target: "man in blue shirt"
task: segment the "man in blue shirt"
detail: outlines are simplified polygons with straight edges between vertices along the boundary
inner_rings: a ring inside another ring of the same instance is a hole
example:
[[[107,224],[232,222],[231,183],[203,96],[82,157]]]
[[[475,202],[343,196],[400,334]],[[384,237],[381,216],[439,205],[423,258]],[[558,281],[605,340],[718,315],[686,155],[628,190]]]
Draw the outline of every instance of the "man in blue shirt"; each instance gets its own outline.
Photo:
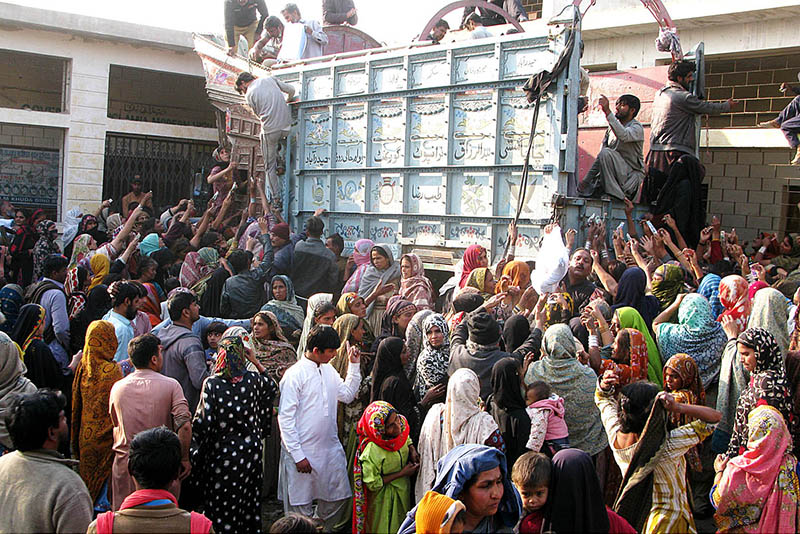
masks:
[[[117,339],[117,348],[114,359],[117,363],[128,358],[128,344],[135,336],[132,320],[136,318],[137,312],[136,301],[139,296],[139,291],[136,286],[128,282],[120,282],[110,291],[115,292],[112,298],[114,307],[102,319],[111,322],[114,326]]]

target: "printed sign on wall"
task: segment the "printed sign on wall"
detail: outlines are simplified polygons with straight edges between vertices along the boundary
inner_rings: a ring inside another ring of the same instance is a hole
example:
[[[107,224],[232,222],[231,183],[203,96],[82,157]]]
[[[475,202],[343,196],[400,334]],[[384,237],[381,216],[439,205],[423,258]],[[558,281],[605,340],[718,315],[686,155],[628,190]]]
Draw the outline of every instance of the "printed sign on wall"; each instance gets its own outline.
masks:
[[[32,204],[42,207],[53,207],[57,205],[60,168],[58,150],[42,150],[5,147],[0,147],[0,197],[16,204]]]

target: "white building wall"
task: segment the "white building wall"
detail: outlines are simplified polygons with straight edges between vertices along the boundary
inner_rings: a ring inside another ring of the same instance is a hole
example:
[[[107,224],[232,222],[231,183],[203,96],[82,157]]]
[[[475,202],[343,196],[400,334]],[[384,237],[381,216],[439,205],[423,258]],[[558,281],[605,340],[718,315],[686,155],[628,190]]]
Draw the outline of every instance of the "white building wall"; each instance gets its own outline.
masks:
[[[60,214],[72,208],[94,209],[102,199],[105,138],[108,132],[169,137],[214,142],[217,138],[216,129],[111,119],[107,117],[109,81],[109,66],[113,64],[203,77],[202,62],[190,47],[174,50],[89,37],[77,34],[22,27],[14,28],[3,26],[0,30],[0,49],[62,57],[69,59],[66,94],[66,111],[62,113],[50,113],[16,109],[0,108],[0,122],[10,126],[59,128],[63,133],[62,158],[63,164],[61,195],[59,200]],[[12,144],[32,147],[32,143],[16,143]],[[191,43],[185,32],[181,36]],[[76,16],[63,15],[69,19]]]

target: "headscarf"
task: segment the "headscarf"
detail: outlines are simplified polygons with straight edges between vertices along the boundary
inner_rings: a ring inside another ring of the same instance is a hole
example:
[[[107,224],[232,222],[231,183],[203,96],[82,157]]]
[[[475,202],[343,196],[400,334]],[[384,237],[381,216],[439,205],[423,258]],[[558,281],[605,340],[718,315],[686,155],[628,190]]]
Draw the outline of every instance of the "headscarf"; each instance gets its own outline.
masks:
[[[93,501],[96,500],[111,473],[114,452],[112,448],[114,426],[108,411],[109,399],[112,386],[123,377],[121,369],[113,359],[117,348],[117,340],[113,324],[107,321],[99,320],[91,323],[87,329],[81,362],[76,370],[73,383],[71,433],[72,451],[80,461],[79,474],[86,484]]]
[[[444,455],[438,465],[437,473],[431,490],[455,499],[463,492],[469,482],[481,473],[499,467],[503,485],[503,494],[495,516],[482,520],[476,531],[485,532],[494,532],[513,528],[519,520],[522,513],[521,499],[510,478],[505,457],[498,449],[481,444],[470,443],[457,446]],[[398,532],[421,532],[413,526],[418,508],[415,507],[407,516]],[[419,495],[418,501],[424,496],[424,492]],[[483,525],[488,519],[489,525]]]
[[[90,260],[90,264],[92,275],[91,281],[88,288],[90,290],[98,285],[100,285],[104,279],[110,272],[110,259],[104,254],[94,254]]]
[[[404,417],[396,411],[392,405],[383,401],[374,401],[366,408],[357,425],[357,433],[359,440],[359,444],[355,454],[353,470],[353,485],[354,489],[353,506],[352,533],[363,534],[365,530],[368,507],[367,498],[368,492],[363,482],[362,469],[360,457],[367,445],[372,443],[389,452],[398,452],[407,443],[410,431],[408,423]],[[396,412],[401,428],[400,434],[394,438],[384,438],[385,422]]]
[[[27,370],[22,360],[18,344],[14,342],[4,333],[0,332],[0,444],[9,449],[13,448],[6,426],[5,419],[12,401],[15,395],[36,392],[37,388],[31,381],[24,376]]]
[[[455,518],[465,507],[462,502],[432,491],[428,491],[423,497],[416,507],[415,522],[416,520],[416,532],[425,533],[431,533],[450,534]]]
[[[250,336],[254,355],[265,368],[272,379],[278,384],[286,370],[297,362],[296,354],[294,348],[287,340],[275,315],[269,311],[260,310],[254,315],[253,320],[258,317],[268,325],[272,333],[273,339],[261,340],[254,335]]]
[[[448,376],[447,372],[450,358],[450,342],[448,325],[443,316],[439,314],[433,313],[425,317],[422,326],[422,349],[417,359],[416,365],[415,388],[418,401],[423,398],[428,389],[439,384],[446,383]],[[443,335],[442,344],[438,347],[433,347],[428,340],[428,334],[434,326],[439,328]]]
[[[337,315],[351,314],[350,304],[357,298],[360,298],[357,293],[353,292],[346,292],[342,293],[339,299],[336,304]]]
[[[678,324],[670,323],[659,324],[657,328],[657,337],[662,359],[666,359],[675,354],[682,353],[690,354],[697,362],[704,388],[706,388],[718,378],[722,351],[727,341],[727,337],[721,326],[715,319],[708,301],[701,295],[693,293],[686,296],[681,303],[678,312]]]
[[[88,271],[82,267],[78,266],[68,271],[64,286],[64,291],[68,298],[67,306],[68,310],[68,316],[70,320],[77,316],[84,307],[86,302],[86,295],[80,287],[84,285],[86,277],[88,277]],[[83,280],[81,280],[81,272],[83,275]]]
[[[491,374],[492,393],[487,400],[487,407],[498,426],[506,446],[506,458],[511,465],[526,451],[526,446],[531,430],[531,420],[526,410],[526,403],[521,390],[520,364],[514,357],[507,357],[499,360],[494,364]]]
[[[190,288],[202,278],[210,274],[214,271],[207,267],[204,261],[198,252],[190,251],[185,256],[182,264],[179,276],[179,282],[182,287]]]
[[[641,315],[634,308],[626,307],[616,310],[616,314],[619,319],[620,328],[632,328],[640,332],[644,337],[647,345],[648,363],[648,380],[662,388],[662,358],[659,349]]]
[[[748,327],[760,327],[769,331],[781,349],[781,353],[785,356],[789,346],[788,319],[787,299],[777,290],[773,288],[765,288],[756,294],[752,302],[750,316],[748,322]]]
[[[549,497],[543,528],[547,531],[562,533],[577,532],[608,533],[610,528],[608,516],[598,478],[592,459],[586,452],[573,448],[558,451],[553,457]]]
[[[337,355],[329,362],[337,371],[344,381],[346,377],[349,365],[349,358],[347,354],[347,345],[353,330],[355,330],[362,319],[355,315],[350,313],[346,313],[335,320],[333,326],[340,338],[341,344],[337,351]]]
[[[485,252],[485,248],[476,244],[468,246],[465,251],[462,260],[463,266],[459,285],[460,289],[464,287],[473,269],[479,267],[479,259],[482,253]]]
[[[108,235],[112,235],[116,229],[122,227],[122,219],[121,214],[115,213],[108,216],[106,220],[106,226]]]
[[[749,412],[747,422],[747,439],[744,451],[729,460],[711,496],[712,502],[716,505],[715,522],[720,532],[796,532],[798,523],[798,501],[800,497],[796,473],[797,459],[791,454],[792,438],[790,431],[780,412],[770,405],[759,405]]]
[[[694,359],[687,354],[680,353],[674,355],[668,359],[664,366],[664,382],[666,385],[666,370],[671,369],[680,376],[682,383],[681,389],[689,392],[693,400],[685,401],[690,404],[705,405],[705,391],[701,382],[698,367]]]
[[[620,330],[620,333],[624,332],[627,333],[629,340],[628,363],[619,363],[615,360],[611,359],[603,359],[600,368],[600,376],[607,370],[614,370],[618,375],[618,387],[634,382],[647,379],[649,368],[648,350],[646,341],[642,333],[633,328],[625,328]]]
[[[414,310],[414,314],[418,311],[413,303],[398,296],[390,298],[382,319],[380,336],[395,336],[404,338],[405,334],[399,330],[393,319],[409,310]]]
[[[368,239],[361,239],[356,241],[352,255],[356,268],[343,287],[343,292],[359,292],[362,278],[364,273],[371,263],[371,250],[375,245],[373,241]]]
[[[425,419],[418,443],[421,460],[421,464],[417,480],[415,493],[418,499],[431,488],[437,475],[437,462],[456,446],[464,444],[484,444],[499,428],[490,414],[482,410],[480,399],[480,382],[475,372],[468,368],[460,368],[453,373],[448,383],[445,403],[436,403],[429,411]]]
[[[653,280],[651,284],[652,293],[659,301],[662,311],[672,304],[684,285],[684,278],[683,269],[677,265],[669,264],[661,264],[654,272],[661,275],[661,280]]]
[[[9,251],[12,257],[17,257],[21,253],[32,249],[38,238],[33,223],[38,215],[43,213],[43,209],[37,209],[29,217],[26,222],[16,229],[15,236]]]
[[[401,354],[404,347],[403,339],[397,337],[388,337],[380,342],[376,355],[371,377],[371,391],[370,400],[373,402],[380,399],[380,395],[381,389],[385,380],[391,377],[401,377],[407,382],[401,360]]]
[[[19,313],[20,308],[24,303],[23,295],[24,291],[18,284],[8,284],[0,288],[0,311],[7,320],[0,326],[0,330],[8,334],[12,331],[16,323]]]
[[[268,300],[261,310],[273,312],[282,326],[286,328],[288,334],[301,329],[305,319],[305,315],[302,308],[297,304],[295,292],[293,284],[290,278],[284,275],[276,275],[272,277],[267,289],[267,296]],[[272,288],[273,283],[277,280],[282,281],[286,288],[286,297],[283,301],[275,299]]]
[[[219,266],[219,254],[215,248],[211,247],[204,247],[197,251],[199,258],[203,265],[200,269],[200,273],[207,272],[204,276],[202,276],[189,288],[193,290],[199,299],[203,296],[208,287],[208,282],[211,278]]]
[[[399,262],[394,261],[393,255],[388,245],[382,244],[375,244],[370,251],[370,263],[366,266],[357,289],[359,296],[366,299],[380,282],[385,284],[393,280],[400,278],[401,272]],[[388,259],[388,267],[382,271],[377,269],[372,262],[371,258],[373,250],[377,250]],[[368,305],[367,314],[370,315],[374,306],[374,302]]]
[[[562,324],[568,322],[574,314],[574,301],[569,293],[563,292],[563,293],[553,294],[563,296],[564,302],[563,304],[554,300],[552,301],[549,300],[544,306],[545,322],[545,328],[558,324]]]
[[[94,239],[88,234],[82,234],[75,238],[73,245],[73,250],[68,269],[72,269],[82,263],[87,256],[90,255],[91,251],[89,247],[92,239]]]
[[[752,283],[751,283],[748,289],[748,296],[751,301],[753,300],[757,292],[764,288],[768,288],[769,286],[765,281],[758,280]]]
[[[509,278],[509,286],[518,287],[524,291],[530,284],[530,268],[526,262],[517,260],[513,260],[505,264],[501,276]],[[500,292],[499,287],[495,289],[498,294]]]
[[[530,325],[527,318],[521,315],[517,314],[511,316],[505,323],[503,329],[502,337],[504,344],[504,350],[509,353],[513,352],[523,344],[530,334]]]
[[[307,305],[307,311],[303,325],[302,331],[297,350],[298,361],[303,356],[305,352],[308,334],[314,325],[314,313],[317,308],[326,302],[332,302],[333,295],[328,293],[320,293],[310,296]],[[287,286],[287,300],[289,295],[288,291],[290,286]]]
[[[565,421],[569,430],[571,446],[581,449],[592,455],[597,454],[609,445],[605,434],[598,409],[594,401],[594,392],[596,388],[597,376],[591,367],[582,365],[577,359],[575,340],[570,328],[565,324],[556,324],[547,328],[543,337],[543,358],[534,362],[529,366],[525,379],[526,385],[539,379],[549,384],[553,393],[563,397],[565,406]]]
[[[637,310],[643,318],[649,330],[652,328],[652,321],[660,313],[661,305],[657,298],[645,294],[647,282],[646,275],[642,269],[638,267],[629,267],[623,273],[619,282],[612,311],[623,307],[631,307]]]
[[[146,237],[142,239],[138,246],[139,250],[143,256],[150,256],[154,252],[160,249],[159,238],[158,233],[149,233]]]
[[[416,312],[410,321],[406,329],[405,336],[405,344],[408,354],[408,361],[404,367],[407,376],[412,383],[415,382],[418,357],[423,347],[423,325],[426,319],[435,313],[429,309],[423,309]]]
[[[491,296],[486,285],[486,281],[491,276],[489,268],[477,267],[470,272],[464,287],[471,287],[477,289],[481,296],[485,299],[489,298]]]
[[[777,409],[783,416],[789,429],[794,428],[794,418],[791,390],[785,374],[783,357],[779,346],[770,332],[762,328],[749,328],[737,337],[737,343],[754,350],[756,359],[755,367],[751,374],[749,388],[738,398],[733,430],[726,455],[731,458],[743,453],[748,437],[747,422],[750,411],[760,403],[765,403]]]
[[[34,265],[34,281],[42,277],[44,262],[47,257],[52,254],[60,254],[61,250],[55,241],[58,235],[58,231],[55,224],[52,220],[46,219],[38,223],[36,230],[39,237],[34,246],[32,253]]]
[[[418,310],[425,309],[433,309],[435,302],[433,287],[429,279],[425,276],[425,272],[422,260],[414,253],[404,254],[401,258],[401,263],[404,258],[409,260],[412,271],[410,277],[401,279],[399,295],[405,299],[416,305]]]
[[[697,293],[705,297],[710,304],[712,317],[716,320],[722,312],[724,308],[719,299],[719,287],[721,280],[719,276],[713,273],[707,273],[702,279],[698,288]]]
[[[42,335],[38,333],[40,325],[44,324],[46,315],[44,308],[37,304],[26,304],[21,309],[12,337],[19,345],[23,356],[29,345],[35,340],[42,340]]]
[[[719,298],[724,310],[718,317],[718,321],[724,316],[728,316],[734,319],[738,326],[740,331],[744,331],[746,328],[751,309],[751,304],[748,294],[748,283],[744,278],[738,275],[729,275],[722,279],[719,286]]]
[[[235,384],[241,381],[244,375],[247,371],[247,361],[245,355],[245,349],[244,340],[240,337],[227,336],[220,340],[218,347],[216,362],[213,371],[213,375],[227,380]]]

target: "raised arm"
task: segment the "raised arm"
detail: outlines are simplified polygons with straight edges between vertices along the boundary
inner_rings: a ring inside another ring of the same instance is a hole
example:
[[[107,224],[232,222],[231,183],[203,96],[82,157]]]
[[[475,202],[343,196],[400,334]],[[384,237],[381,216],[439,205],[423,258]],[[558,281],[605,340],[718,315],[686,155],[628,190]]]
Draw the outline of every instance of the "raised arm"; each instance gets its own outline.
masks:
[[[208,208],[204,213],[193,236],[190,241],[190,245],[195,249],[199,249],[201,240],[203,236],[207,231],[210,224],[213,208]]]
[[[96,218],[101,216],[103,209],[110,207],[112,200],[108,199],[110,200],[104,200],[99,206],[94,213],[94,215]]]
[[[138,205],[130,214],[118,235],[112,240],[111,245],[115,251],[121,250],[123,245],[126,241],[134,226],[138,217],[143,212],[143,204],[148,200],[152,198],[152,192],[148,192],[145,196],[143,202]]]
[[[593,271],[598,277],[605,288],[612,296],[616,296],[618,283],[616,281],[604,268],[601,263],[599,253],[595,250],[591,250],[590,253],[593,260]]]
[[[211,227],[215,230],[219,228],[225,218],[225,215],[232,205],[233,199],[232,195],[229,193],[224,200],[222,204],[221,208],[211,224]]]
[[[676,300],[653,319],[652,326],[653,331],[658,338],[658,327],[660,324],[670,322],[670,319],[676,315],[683,299],[686,295],[685,292],[677,295]]]

